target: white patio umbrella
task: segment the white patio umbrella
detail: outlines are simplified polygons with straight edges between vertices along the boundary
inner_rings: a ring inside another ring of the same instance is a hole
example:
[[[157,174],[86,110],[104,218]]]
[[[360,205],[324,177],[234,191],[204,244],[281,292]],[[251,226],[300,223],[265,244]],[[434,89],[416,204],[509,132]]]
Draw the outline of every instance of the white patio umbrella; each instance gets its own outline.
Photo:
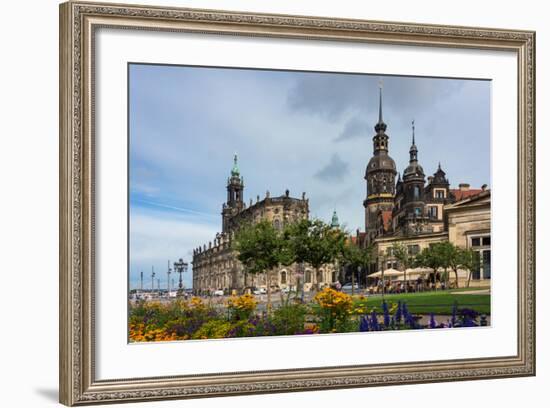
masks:
[[[404,272],[391,268],[384,270],[383,275],[384,273],[384,277],[396,277],[403,276],[404,274]]]
[[[416,267],[418,268],[410,268],[406,269],[407,278],[411,278],[411,280],[413,276],[416,278],[433,272],[433,270],[428,268]]]
[[[383,271],[379,271],[369,275],[366,277],[373,278],[378,278],[382,277],[382,273],[386,279],[387,276],[388,277],[396,277],[401,276],[405,273],[392,268],[390,268]]]

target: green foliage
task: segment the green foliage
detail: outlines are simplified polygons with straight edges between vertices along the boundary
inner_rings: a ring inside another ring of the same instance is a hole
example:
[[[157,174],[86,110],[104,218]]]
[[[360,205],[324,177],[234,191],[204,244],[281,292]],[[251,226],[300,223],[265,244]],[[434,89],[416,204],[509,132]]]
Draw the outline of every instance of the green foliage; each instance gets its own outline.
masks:
[[[314,220],[304,219],[296,223],[289,225],[284,232],[285,239],[288,243],[288,247],[292,256],[293,261],[307,263],[316,269],[335,260],[341,250],[346,238],[344,232],[338,229],[333,228],[320,220]]]
[[[229,332],[232,328],[232,324],[229,322],[221,320],[210,320],[202,325],[193,335],[192,339],[214,339],[227,337]]]
[[[436,271],[440,268],[445,269],[443,280],[448,280],[447,270],[450,269],[455,273],[455,284],[458,288],[458,269],[464,269],[470,271],[474,270],[479,267],[479,254],[474,250],[461,248],[449,242],[443,242],[434,244],[428,248],[423,249],[420,254],[417,255],[415,265],[430,268]]]
[[[275,309],[271,317],[271,321],[275,328],[275,333],[279,335],[292,335],[300,332],[304,330],[306,315],[308,312],[308,308],[302,304],[284,303],[279,308]]]
[[[355,269],[359,267],[360,268],[366,268],[370,265],[372,258],[372,252],[371,248],[364,249],[359,247],[353,243],[348,239],[341,249],[339,258],[343,266],[347,266]]]
[[[289,264],[292,259],[285,241],[269,221],[266,220],[252,225],[246,225],[238,231],[233,242],[234,248],[238,253],[237,257],[243,265],[248,273],[256,274],[267,271],[281,264],[285,265]]]
[[[424,267],[429,268],[433,270],[433,282],[435,282],[437,270],[441,267],[443,267],[443,261],[441,257],[441,252],[438,248],[439,242],[429,247],[422,250],[416,257],[415,262],[415,266]]]
[[[414,265],[415,261],[415,256],[410,254],[407,246],[401,243],[394,243],[391,248],[393,255],[397,260],[403,270],[410,268]]]

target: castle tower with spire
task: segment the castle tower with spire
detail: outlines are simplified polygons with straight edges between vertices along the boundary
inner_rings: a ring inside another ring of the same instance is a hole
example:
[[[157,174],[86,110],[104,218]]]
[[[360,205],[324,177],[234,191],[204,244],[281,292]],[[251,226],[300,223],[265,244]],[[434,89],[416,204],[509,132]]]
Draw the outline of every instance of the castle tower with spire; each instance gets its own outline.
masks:
[[[241,211],[242,211],[245,205],[243,200],[244,186],[244,180],[240,173],[238,165],[238,157],[235,152],[233,167],[231,171],[230,176],[227,181],[227,202],[222,205],[222,232],[226,232],[227,230],[229,219],[233,217]]]
[[[408,218],[419,219],[424,215],[424,207],[425,203],[424,196],[425,176],[424,171],[418,160],[418,149],[415,142],[415,124],[413,119],[412,124],[412,141],[409,153],[410,156],[408,165],[404,171],[403,176],[403,184],[404,200],[402,206]]]
[[[365,210],[365,227],[368,241],[374,239],[378,233],[378,221],[380,214],[391,214],[394,205],[396,166],[394,161],[389,155],[389,137],[386,133],[387,126],[383,120],[382,86],[380,83],[379,92],[379,113],[378,122],[374,128],[376,133],[373,138],[373,155],[368,164],[366,169],[365,176],[367,187],[367,196],[363,203]]]

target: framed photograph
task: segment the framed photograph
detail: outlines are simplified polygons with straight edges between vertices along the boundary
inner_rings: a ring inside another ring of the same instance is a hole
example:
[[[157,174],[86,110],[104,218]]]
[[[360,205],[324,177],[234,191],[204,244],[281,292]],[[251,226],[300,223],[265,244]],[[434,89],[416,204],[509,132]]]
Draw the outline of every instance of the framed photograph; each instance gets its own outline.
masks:
[[[128,5],[70,2],[60,5],[60,401],[66,405],[153,400],[526,376],[535,375],[535,32],[524,31]]]

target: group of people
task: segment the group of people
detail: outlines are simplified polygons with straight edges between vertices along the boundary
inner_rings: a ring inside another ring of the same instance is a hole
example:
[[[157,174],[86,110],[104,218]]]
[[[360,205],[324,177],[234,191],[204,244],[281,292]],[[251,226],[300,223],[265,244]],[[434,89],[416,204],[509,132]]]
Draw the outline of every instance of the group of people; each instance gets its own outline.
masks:
[[[383,293],[390,294],[394,294],[418,292],[433,290],[443,290],[447,289],[447,285],[445,281],[436,280],[435,282],[427,277],[420,276],[416,279],[404,281],[402,280],[376,279],[374,283],[366,287],[365,291],[369,294],[379,294]],[[339,290],[343,287],[337,282],[335,289]]]

